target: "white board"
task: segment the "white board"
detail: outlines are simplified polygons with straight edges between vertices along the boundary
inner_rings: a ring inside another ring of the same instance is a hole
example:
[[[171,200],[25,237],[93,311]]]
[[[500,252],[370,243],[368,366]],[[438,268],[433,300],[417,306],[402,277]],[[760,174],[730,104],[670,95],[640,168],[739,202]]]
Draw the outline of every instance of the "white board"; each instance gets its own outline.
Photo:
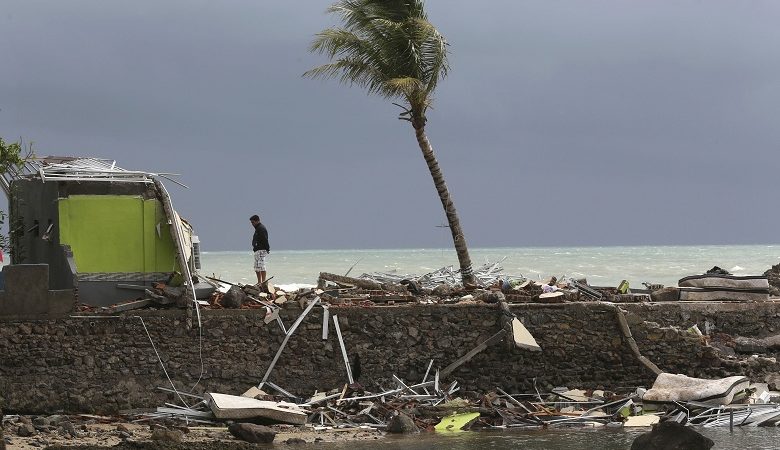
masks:
[[[541,351],[541,347],[538,344],[535,339],[518,318],[513,318],[512,323],[513,339],[517,347],[533,351]]]

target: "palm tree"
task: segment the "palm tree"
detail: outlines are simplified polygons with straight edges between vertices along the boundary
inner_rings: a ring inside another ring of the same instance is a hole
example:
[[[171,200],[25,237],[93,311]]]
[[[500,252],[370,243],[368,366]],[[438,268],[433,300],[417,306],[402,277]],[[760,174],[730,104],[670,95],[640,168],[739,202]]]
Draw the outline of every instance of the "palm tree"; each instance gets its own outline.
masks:
[[[370,94],[404,101],[399,118],[410,122],[445,211],[459,262],[463,286],[473,286],[475,281],[467,246],[457,213],[432,147],[425,132],[426,113],[432,102],[432,95],[439,81],[448,74],[447,51],[446,40],[427,19],[422,0],[341,0],[327,9],[328,13],[339,15],[343,23],[342,28],[329,28],[317,34],[310,51],[327,55],[331,62],[307,71],[304,76],[315,78],[337,78],[342,84],[363,86]]]

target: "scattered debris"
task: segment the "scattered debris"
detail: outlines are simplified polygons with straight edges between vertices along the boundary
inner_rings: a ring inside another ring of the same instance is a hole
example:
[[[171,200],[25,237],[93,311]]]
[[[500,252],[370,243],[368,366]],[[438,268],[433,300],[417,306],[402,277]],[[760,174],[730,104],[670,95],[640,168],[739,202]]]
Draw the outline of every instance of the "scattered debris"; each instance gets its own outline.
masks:
[[[696,401],[712,405],[729,405],[733,400],[735,395],[744,392],[751,382],[744,376],[734,376],[717,380],[694,378],[679,374],[660,373],[657,377],[652,387],[644,395],[642,400],[646,403],[666,403],[682,401]]]
[[[302,288],[288,292],[267,283],[260,286],[235,284],[213,277],[195,276],[196,281],[193,285],[198,298],[208,298],[194,302],[200,307],[211,309],[267,309],[265,323],[277,322],[284,330],[284,325],[278,317],[280,309],[296,303],[304,305],[315,296],[319,297],[323,305],[373,307],[407,304],[494,303],[501,301],[508,303],[555,303],[597,301],[616,303],[639,302],[702,301],[767,301],[773,288],[766,276],[736,276],[714,273],[684,277],[679,282],[679,287],[665,287],[661,284],[642,283],[646,289],[631,289],[627,280],[623,280],[618,287],[602,287],[589,285],[585,279],[551,277],[545,281],[532,281],[520,275],[512,276],[504,274],[500,262],[488,263],[475,270],[478,286],[465,289],[461,286],[459,272],[448,266],[420,276],[408,274],[382,273],[365,273],[356,278],[324,272],[320,273],[316,289]],[[187,286],[174,286],[156,282],[153,287],[119,284],[122,289],[140,291],[140,297],[108,307],[99,308],[80,305],[80,312],[114,314],[144,308],[184,307],[193,304],[186,293]],[[323,332],[326,338],[328,330],[324,325]]]
[[[435,426],[435,431],[461,431],[468,426],[480,416],[480,413],[476,412],[470,412],[468,413],[458,413],[443,417],[440,423]]]
[[[619,302],[659,299],[680,301],[685,290],[768,289],[767,277],[737,277],[720,274],[698,275],[680,280],[680,287],[669,288],[644,282],[646,290],[632,290],[626,280],[617,288],[592,287],[585,279],[552,278],[544,283],[504,275],[499,263],[487,264],[476,271],[480,287],[466,290],[458,284],[459,276],[450,266],[421,276],[386,274],[364,274],[357,278],[321,272],[317,288],[287,292],[268,283],[260,286],[234,284],[211,278],[218,287],[206,304],[208,308],[265,308],[265,324],[281,327],[284,336],[260,383],[239,396],[213,392],[197,395],[166,388],[158,388],[176,394],[180,404],[168,403],[151,412],[132,415],[134,421],[157,423],[183,423],[189,426],[221,426],[230,421],[257,421],[306,427],[315,430],[378,430],[410,434],[422,430],[452,431],[488,429],[582,427],[668,427],[667,422],[708,427],[777,425],[780,421],[780,394],[750,383],[744,376],[707,380],[665,373],[640,353]],[[451,374],[489,346],[504,342],[509,348],[535,352],[543,350],[522,322],[509,308],[509,303],[532,302],[600,301],[613,310],[624,340],[639,361],[658,375],[652,388],[616,393],[596,390],[557,388],[547,393],[510,394],[499,387],[488,393],[463,392]],[[359,383],[360,357],[348,351],[337,312],[339,307],[390,306],[399,303],[431,304],[458,302],[496,303],[501,324],[492,336],[473,343],[473,348],[445,366],[437,366],[433,359],[427,363],[422,380],[405,380],[393,373],[391,386],[367,389]],[[322,339],[327,339],[332,325],[345,366],[344,384],[329,391],[315,391],[308,399],[273,382],[272,372],[288,341],[313,309],[323,307]],[[115,314],[140,308],[182,306],[183,288],[161,284],[142,290],[144,298],[102,309]],[[273,442],[275,430],[244,423],[232,423],[229,433],[248,442]],[[780,337],[772,336],[762,339],[733,337],[727,347],[742,351],[780,347]],[[280,310],[299,307],[303,310],[288,328],[279,316]],[[696,324],[687,331],[705,340],[711,337],[708,323],[701,330]],[[37,434],[34,424],[18,423],[19,434]]]

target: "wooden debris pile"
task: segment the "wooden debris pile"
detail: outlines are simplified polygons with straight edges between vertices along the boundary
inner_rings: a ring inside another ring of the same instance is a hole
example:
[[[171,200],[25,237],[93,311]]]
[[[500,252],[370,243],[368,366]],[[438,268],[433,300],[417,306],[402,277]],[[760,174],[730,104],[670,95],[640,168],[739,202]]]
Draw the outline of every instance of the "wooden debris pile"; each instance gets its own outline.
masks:
[[[379,393],[369,393],[350,385],[339,391],[317,394],[303,405],[313,408],[310,422],[317,428],[352,426],[368,426],[382,429],[387,427],[390,420],[398,414],[403,414],[412,418],[418,428],[430,431],[480,429],[560,427],[558,426],[592,426],[624,421],[630,411],[626,408],[633,404],[632,396],[617,396],[600,391],[602,396],[585,397],[583,391],[569,391],[565,389],[548,394],[509,394],[500,388],[482,395],[470,393],[460,397],[454,396],[460,389],[455,381],[448,384],[442,383],[437,372],[434,379],[415,384],[407,383],[394,375],[395,387]],[[445,425],[464,415],[466,421],[453,429]],[[580,398],[569,397],[566,393],[573,393]]]
[[[173,276],[166,283],[160,282],[155,282],[150,285],[140,285],[121,283],[117,283],[117,288],[137,293],[129,295],[133,299],[105,307],[78,304],[77,310],[81,312],[112,314],[140,309],[186,308],[192,300],[188,293],[186,288],[182,285],[180,276]],[[215,291],[213,283],[196,282],[196,285],[202,286],[199,289],[209,292]],[[203,306],[207,305],[207,301],[198,301]]]
[[[220,417],[216,416],[210,397],[223,394],[207,394],[202,397],[186,394],[188,398],[194,398],[191,407],[169,403],[153,412],[135,416],[134,421],[176,420],[191,424],[217,423],[228,420],[264,418],[266,422],[304,424],[286,417],[306,412],[305,426],[318,430],[366,428],[386,430],[393,418],[400,414],[410,417],[418,429],[433,431],[437,426],[459,415],[468,415],[472,419],[458,426],[458,430],[522,428],[546,428],[584,426],[622,425],[636,410],[637,395],[619,396],[601,391],[584,391],[562,388],[546,394],[510,394],[499,388],[484,394],[467,393],[463,396],[455,396],[460,390],[457,381],[442,383],[438,372],[432,375],[429,371],[420,383],[409,383],[395,375],[391,376],[395,385],[380,392],[368,392],[359,383],[347,384],[340,389],[326,392],[317,392],[309,399],[301,399],[272,384],[275,396],[253,387],[242,395],[247,402],[255,401],[258,406],[254,410],[224,407]],[[287,416],[273,415],[281,408],[288,409]],[[251,400],[261,398],[271,400]]]

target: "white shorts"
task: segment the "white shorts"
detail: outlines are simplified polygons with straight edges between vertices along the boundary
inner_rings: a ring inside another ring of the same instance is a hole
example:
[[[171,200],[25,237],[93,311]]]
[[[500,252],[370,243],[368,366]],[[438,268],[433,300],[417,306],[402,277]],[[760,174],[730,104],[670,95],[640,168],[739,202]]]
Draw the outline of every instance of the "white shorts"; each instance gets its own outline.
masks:
[[[266,259],[269,253],[265,250],[259,250],[254,252],[254,270],[257,272],[261,272],[266,271]]]

